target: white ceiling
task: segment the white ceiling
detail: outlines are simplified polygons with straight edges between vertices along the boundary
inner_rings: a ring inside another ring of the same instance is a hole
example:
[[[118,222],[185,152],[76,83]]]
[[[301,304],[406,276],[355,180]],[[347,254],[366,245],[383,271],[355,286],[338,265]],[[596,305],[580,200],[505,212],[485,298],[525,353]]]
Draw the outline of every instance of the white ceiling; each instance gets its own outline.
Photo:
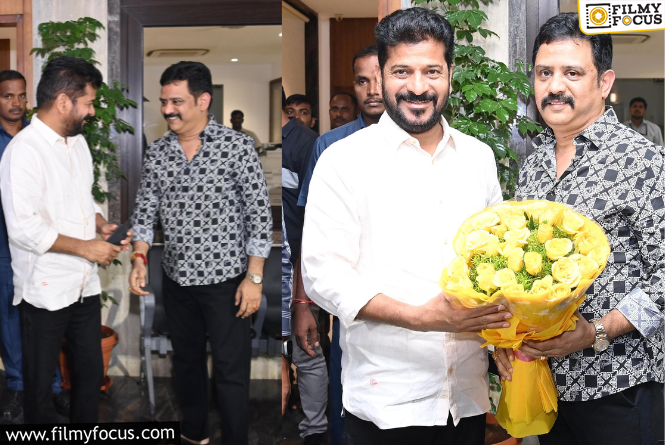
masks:
[[[378,17],[378,0],[303,0],[304,3],[320,15],[333,16],[337,14],[341,14],[345,17],[350,18],[357,18]]]
[[[188,27],[144,28],[144,59],[146,65],[164,65],[178,62],[182,58],[154,57],[145,57],[149,51],[159,49],[183,49],[204,48],[210,50],[205,56],[188,58],[207,64],[222,64],[231,63],[232,58],[238,59],[237,64],[281,64],[282,44],[280,35],[282,31],[282,26],[247,26],[233,28],[217,26],[213,27]]]

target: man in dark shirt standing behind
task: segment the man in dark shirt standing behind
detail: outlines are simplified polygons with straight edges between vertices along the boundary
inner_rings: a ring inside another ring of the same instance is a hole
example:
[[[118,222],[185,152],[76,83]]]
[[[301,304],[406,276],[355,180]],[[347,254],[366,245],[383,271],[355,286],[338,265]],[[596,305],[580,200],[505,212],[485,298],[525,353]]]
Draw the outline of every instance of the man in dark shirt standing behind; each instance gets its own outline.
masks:
[[[161,110],[171,130],[166,136],[152,143],[147,152],[133,218],[133,227],[136,233],[129,291],[145,296],[146,255],[153,240],[155,222],[159,218],[164,230],[165,249],[162,261],[164,302],[174,351],[173,361],[177,391],[183,415],[181,430],[184,443],[204,444],[209,442],[207,389],[206,342],[210,341],[224,444],[248,444],[248,417],[251,350],[249,316],[257,310],[261,302],[263,265],[270,252],[272,220],[266,183],[252,138],[219,124],[207,113],[213,96],[210,70],[199,62],[180,62],[167,68],[161,78]]]

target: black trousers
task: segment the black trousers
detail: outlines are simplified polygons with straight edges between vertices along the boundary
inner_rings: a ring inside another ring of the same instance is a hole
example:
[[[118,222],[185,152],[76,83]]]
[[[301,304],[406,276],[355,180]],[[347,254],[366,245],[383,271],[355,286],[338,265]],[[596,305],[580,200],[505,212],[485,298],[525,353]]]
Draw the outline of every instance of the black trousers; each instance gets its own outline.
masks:
[[[548,434],[539,436],[540,445],[657,445],[659,440],[663,440],[664,432],[663,383],[649,382],[641,384],[611,395],[584,402],[558,402],[558,416],[552,429]]]
[[[37,308],[23,300],[19,305],[21,320],[24,387],[24,415],[25,423],[35,424],[46,423],[56,423],[58,419],[54,406],[52,385],[54,369],[57,365],[63,338],[67,341],[71,383],[71,404],[70,419],[71,423],[98,423],[100,391],[103,380],[103,361],[101,345],[101,305],[99,295],[84,298],[63,309],[53,311]]]
[[[182,412],[181,433],[190,440],[199,441],[209,437],[208,408],[207,340],[209,340],[212,352],[215,384],[221,417],[222,440],[224,444],[243,445],[248,444],[248,420],[251,347],[249,318],[236,318],[235,294],[244,274],[218,284],[195,286],[181,286],[163,274],[163,285],[165,310],[174,352],[173,359],[176,388]]]
[[[450,414],[446,426],[415,426],[382,430],[377,427],[374,423],[360,419],[347,411],[345,411],[344,436],[344,445],[406,445],[410,444],[419,445],[484,445],[486,414],[461,419],[457,426],[454,426],[452,417]]]

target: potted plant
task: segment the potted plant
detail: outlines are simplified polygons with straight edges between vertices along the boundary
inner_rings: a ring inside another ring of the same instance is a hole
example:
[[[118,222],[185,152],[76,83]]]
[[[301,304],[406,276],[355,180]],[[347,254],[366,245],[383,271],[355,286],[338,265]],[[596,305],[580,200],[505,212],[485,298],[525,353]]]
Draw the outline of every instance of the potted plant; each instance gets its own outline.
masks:
[[[95,115],[88,120],[83,129],[83,133],[92,154],[94,178],[92,193],[96,201],[102,203],[113,197],[110,193],[103,190],[99,184],[100,175],[103,170],[107,181],[113,177],[123,177],[115,154],[116,148],[111,139],[112,130],[119,132],[133,132],[134,130],[129,124],[118,117],[117,111],[131,106],[136,108],[136,103],[124,97],[125,86],[115,81],[112,87],[102,82],[94,102]],[[44,65],[57,56],[67,56],[81,58],[93,64],[99,64],[94,58],[96,52],[88,45],[99,38],[97,30],[105,28],[100,22],[87,16],[74,21],[41,23],[38,28],[43,44],[42,48],[33,48],[30,54],[36,54],[45,59]],[[104,358],[104,384],[101,390],[106,390],[112,385],[112,381],[106,374],[109,364],[113,347],[118,341],[118,333],[109,327],[101,325],[102,335],[102,347]],[[64,351],[66,345],[63,339],[63,350],[60,357],[60,364],[63,377],[62,386],[69,389],[70,383],[67,357]],[[106,292],[102,290],[101,297],[103,307],[108,302],[119,303]],[[30,111],[30,116],[36,112],[36,108]],[[112,264],[122,264],[116,259]]]

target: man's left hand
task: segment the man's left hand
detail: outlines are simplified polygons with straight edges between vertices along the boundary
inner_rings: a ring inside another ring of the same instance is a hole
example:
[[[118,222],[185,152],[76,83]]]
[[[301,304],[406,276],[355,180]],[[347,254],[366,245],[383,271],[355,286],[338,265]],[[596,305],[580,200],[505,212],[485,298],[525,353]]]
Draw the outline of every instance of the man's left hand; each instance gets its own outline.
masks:
[[[525,340],[519,350],[526,355],[536,358],[547,357],[563,357],[575,352],[592,346],[595,340],[596,333],[594,325],[590,323],[576,310],[575,314],[578,318],[575,329],[571,331],[567,331],[558,336],[548,340],[542,341]]]
[[[113,233],[118,227],[118,225],[109,223],[105,223],[100,227],[99,232],[100,235],[103,240],[107,240]],[[130,228],[127,238],[121,241],[122,252],[129,250],[129,246],[134,232]]]
[[[239,306],[239,310],[235,316],[238,317],[246,318],[258,310],[261,302],[262,290],[262,284],[255,284],[245,277],[238,288],[235,298],[235,302],[236,306]]]

